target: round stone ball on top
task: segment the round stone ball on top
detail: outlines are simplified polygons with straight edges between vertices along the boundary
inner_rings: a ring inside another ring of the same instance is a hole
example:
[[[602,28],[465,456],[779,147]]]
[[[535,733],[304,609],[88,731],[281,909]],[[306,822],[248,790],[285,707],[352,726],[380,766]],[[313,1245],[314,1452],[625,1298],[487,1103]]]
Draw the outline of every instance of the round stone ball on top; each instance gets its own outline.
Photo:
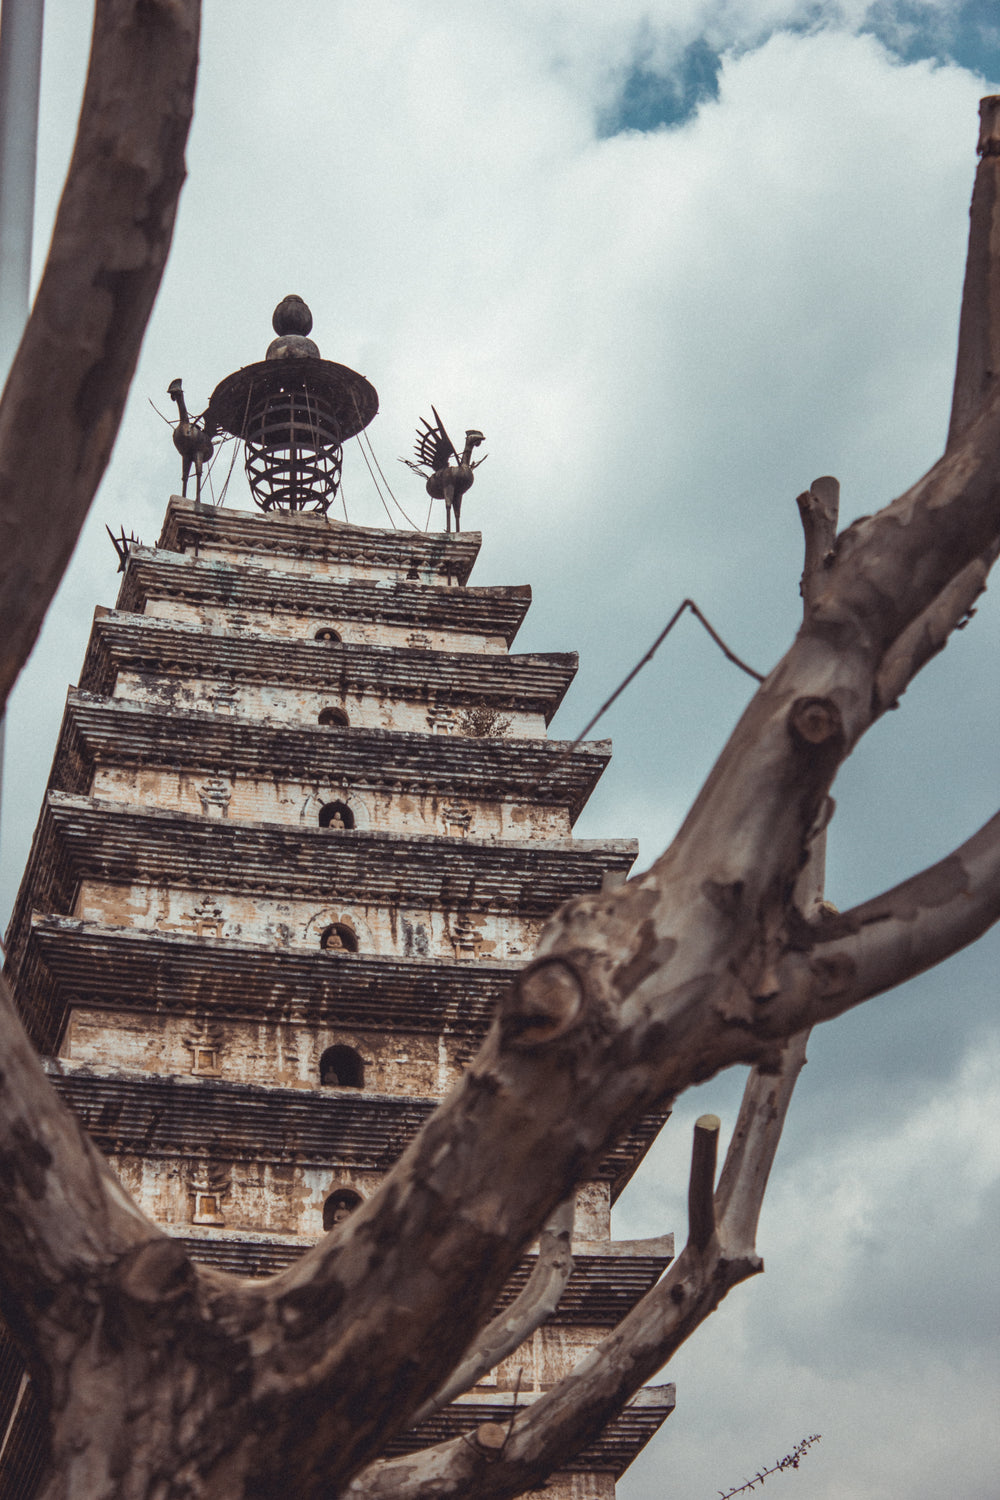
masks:
[[[310,308],[298,294],[288,294],[275,308],[272,319],[272,325],[278,337],[271,342],[266,351],[266,359],[297,358],[308,357],[318,359],[320,352],[316,343],[306,336],[311,331],[313,322]]]

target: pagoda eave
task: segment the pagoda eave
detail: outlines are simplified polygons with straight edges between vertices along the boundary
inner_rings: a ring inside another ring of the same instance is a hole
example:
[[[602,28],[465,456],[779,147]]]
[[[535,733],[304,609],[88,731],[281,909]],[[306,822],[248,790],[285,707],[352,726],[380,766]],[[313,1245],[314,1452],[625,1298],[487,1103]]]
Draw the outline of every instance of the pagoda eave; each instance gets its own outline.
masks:
[[[638,853],[635,840],[538,840],[521,843],[283,825],[220,819],[156,808],[142,808],[54,792],[48,792],[37,843],[48,845],[42,871],[67,900],[67,881],[76,889],[81,879],[238,892],[261,892],[331,901],[472,910],[501,910],[527,917],[545,917],[570,897],[600,890],[607,874],[626,876]],[[33,894],[40,910],[59,910],[59,905],[38,886]]]
[[[34,1002],[29,1008],[50,1018],[44,1047],[57,1046],[70,1004],[172,1015],[212,1015],[222,1020],[355,1027],[382,1032],[401,1031],[469,1037],[471,1043],[483,1038],[500,998],[522,964],[357,954],[348,957],[321,950],[284,949],[244,941],[83,922],[75,918],[52,915],[35,919],[18,967],[18,991]]]
[[[339,620],[372,621],[418,629],[433,628],[502,637],[509,647],[531,603],[530,586],[459,588],[402,581],[387,585],[376,581],[312,576],[214,560],[198,561],[169,552],[134,546],[129,552],[116,609],[143,615],[150,600],[168,599],[196,605],[222,606],[233,611],[250,609],[327,618],[334,624]]]
[[[561,1473],[604,1472],[619,1478],[675,1408],[675,1386],[642,1387],[622,1412],[611,1420],[596,1441],[580,1451]],[[386,1448],[387,1456],[411,1453],[473,1431],[486,1421],[506,1426],[515,1412],[529,1407],[545,1393],[511,1393],[506,1394],[470,1392],[415,1428],[396,1437]]]
[[[615,1327],[658,1280],[675,1255],[672,1234],[640,1242],[574,1243],[573,1268],[555,1312],[547,1322],[558,1325],[586,1324],[597,1327]],[[179,1237],[193,1261],[240,1276],[261,1277],[276,1274],[295,1262],[311,1245],[270,1235],[211,1229]],[[523,1289],[537,1261],[537,1251],[524,1256],[512,1273],[496,1305],[497,1313],[507,1307]]]
[[[307,687],[333,698],[350,692],[419,703],[433,701],[461,706],[483,706],[542,714],[549,723],[578,670],[576,653],[552,653],[514,656],[272,638],[261,640],[143,616],[108,611],[96,617],[79,685],[82,690],[109,695],[121,670],[159,678],[175,677]]]
[[[368,528],[312,514],[276,512],[265,514],[224,509],[172,495],[157,546],[167,551],[186,552],[207,548],[240,550],[259,556],[281,556],[405,571],[414,568],[465,584],[482,544],[479,532],[435,533]]]
[[[319,779],[413,795],[469,796],[485,801],[520,801],[567,807],[572,821],[578,815],[611,758],[610,740],[572,744],[553,740],[425,734],[394,730],[355,728],[339,735],[322,726],[266,723],[236,715],[176,710],[78,692],[70,694],[54,765],[52,785],[61,791],[89,794],[94,764],[212,771],[224,764],[233,775],[302,777],[312,785]]]

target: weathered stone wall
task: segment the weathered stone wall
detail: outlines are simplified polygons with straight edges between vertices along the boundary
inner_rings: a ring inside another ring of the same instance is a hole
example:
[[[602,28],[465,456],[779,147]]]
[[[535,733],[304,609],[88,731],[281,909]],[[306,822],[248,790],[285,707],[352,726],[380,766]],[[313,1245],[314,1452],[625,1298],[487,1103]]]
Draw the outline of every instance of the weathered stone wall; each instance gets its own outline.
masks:
[[[615,1492],[615,1481],[611,1474],[558,1474],[547,1480],[544,1491],[545,1500],[614,1500]]]
[[[155,767],[103,767],[97,767],[90,790],[94,797],[144,807],[157,807],[195,814],[299,826],[316,826],[323,807],[338,802],[347,806],[358,830],[512,840],[569,838],[572,833],[567,808],[535,804],[479,801],[463,797],[408,794],[350,787],[329,782],[233,777],[221,767],[217,775]]]
[[[443,583],[442,579],[434,570],[416,567],[417,579],[409,577],[413,570],[405,563],[396,568],[382,564],[370,564],[362,557],[355,557],[348,561],[323,557],[311,552],[298,556],[285,552],[275,552],[272,556],[274,566],[284,573],[308,574],[313,577],[382,579],[393,581],[412,581],[434,584]],[[184,554],[205,561],[214,561],[260,567],[268,555],[257,548],[251,549],[212,543],[185,546]]]
[[[323,1205],[329,1194],[346,1187],[366,1199],[378,1186],[382,1173],[341,1166],[323,1169],[291,1163],[231,1161],[225,1159],[225,1142],[216,1142],[202,1157],[117,1154],[110,1159],[121,1181],[148,1215],[178,1234],[196,1221],[196,1194],[211,1194],[216,1200],[219,1233],[229,1229],[302,1237],[309,1244],[323,1234]],[[551,1341],[538,1346],[546,1352],[538,1355],[537,1380],[552,1383],[559,1376],[553,1373],[564,1356],[575,1363],[584,1347],[576,1338],[577,1330],[560,1326],[539,1331]],[[579,1238],[606,1239],[608,1231],[608,1185],[591,1183],[578,1202],[575,1231]],[[500,1367],[503,1381],[523,1363],[520,1350]],[[531,1380],[536,1380],[536,1364],[531,1364]],[[592,1335],[584,1329],[583,1344]]]
[[[269,1085],[313,1089],[321,1086],[320,1061],[327,1048],[339,1044],[358,1052],[364,1069],[363,1086],[367,1092],[441,1098],[456,1082],[476,1045],[470,1037],[367,1030],[331,1026],[309,1030],[288,1023],[218,1021],[207,1015],[201,1018],[173,1016],[74,1006],[59,1054],[74,1061],[97,1064],[104,1062],[161,1075],[196,1074]],[[214,1067],[201,1055],[214,1052]]]
[[[342,923],[355,931],[359,951],[372,954],[394,954],[407,957],[525,959],[532,951],[543,921],[505,913],[359,905],[340,900],[323,906],[308,900],[280,900],[261,896],[147,885],[121,886],[89,879],[81,882],[71,915],[86,921],[267,943],[279,947],[319,948],[326,928]],[[330,951],[330,962],[350,962],[350,955]]]
[[[118,1155],[111,1161],[122,1183],[151,1217],[179,1233],[197,1221],[198,1210],[205,1207],[204,1197],[213,1198],[220,1233],[223,1228],[269,1233],[288,1238],[300,1236],[307,1245],[323,1235],[323,1206],[329,1194],[345,1188],[367,1198],[376,1188],[382,1174],[343,1168],[326,1170],[285,1163],[227,1162],[214,1153],[201,1159]]]
[[[349,619],[340,620],[327,615],[297,614],[269,609],[231,609],[215,605],[197,605],[174,599],[149,599],[143,612],[148,616],[202,626],[217,631],[291,639],[313,640],[322,629],[335,629],[344,643],[363,643],[458,652],[503,653],[508,649],[502,636],[475,634],[454,630],[400,626],[387,623],[370,623]]]
[[[499,1364],[475,1389],[482,1390],[512,1391],[519,1389],[524,1392],[545,1390],[553,1386],[600,1342],[606,1330],[584,1325],[569,1327],[559,1325],[540,1328],[510,1356]]]
[[[335,690],[323,692],[301,687],[155,675],[124,670],[118,673],[113,696],[186,712],[194,711],[232,714],[284,723],[315,724],[324,708],[343,708],[351,724],[367,727],[430,733],[462,733],[463,708],[432,699],[419,703]],[[499,707],[498,713],[507,723],[504,732],[510,738],[545,738],[546,731],[542,713]],[[331,726],[331,733],[341,733],[345,730]]]

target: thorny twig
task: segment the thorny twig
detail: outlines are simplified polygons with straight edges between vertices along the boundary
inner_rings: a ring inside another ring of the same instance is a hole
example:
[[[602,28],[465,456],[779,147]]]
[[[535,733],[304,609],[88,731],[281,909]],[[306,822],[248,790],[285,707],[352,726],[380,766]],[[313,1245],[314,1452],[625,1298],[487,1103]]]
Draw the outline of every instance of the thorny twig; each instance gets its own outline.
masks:
[[[743,1484],[724,1493],[719,1491],[720,1500],[730,1500],[737,1495],[754,1490],[758,1483],[762,1485],[766,1477],[790,1468],[797,1469],[807,1450],[821,1438],[821,1434],[814,1434],[801,1440],[791,1452],[777,1462],[771,1467],[760,1470],[754,1477]]]

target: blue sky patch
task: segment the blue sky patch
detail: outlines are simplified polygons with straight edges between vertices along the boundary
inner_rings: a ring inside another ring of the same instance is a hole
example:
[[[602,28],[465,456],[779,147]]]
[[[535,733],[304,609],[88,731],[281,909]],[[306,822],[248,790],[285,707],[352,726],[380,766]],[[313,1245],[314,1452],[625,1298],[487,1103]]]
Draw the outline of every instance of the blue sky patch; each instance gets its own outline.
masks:
[[[1000,82],[1000,11],[997,0],[962,0],[947,9],[918,0],[874,0],[859,30],[876,38],[903,63],[926,61],[957,64],[994,82]],[[650,68],[644,60],[636,60],[625,77],[616,101],[599,120],[598,134],[602,139],[630,130],[645,132],[680,125],[694,116],[702,102],[718,98],[721,53],[702,36],[683,49],[675,65],[667,71]],[[824,24],[824,7],[816,6],[805,16],[781,29],[804,33]],[[767,41],[766,35],[755,39],[755,46]],[[739,39],[734,37],[731,44],[741,51]]]
[[[636,62],[628,72],[617,102],[601,121],[598,133],[602,137],[609,137],[628,130],[649,131],[665,126],[677,125],[692,117],[703,100],[717,98],[721,56],[703,39],[698,39],[685,48],[676,67],[668,74],[658,73]]]
[[[878,0],[870,9],[862,29],[873,35],[905,62],[924,60],[955,63],[994,81],[1000,80],[1000,14],[996,0],[966,0],[949,10],[912,0]]]

